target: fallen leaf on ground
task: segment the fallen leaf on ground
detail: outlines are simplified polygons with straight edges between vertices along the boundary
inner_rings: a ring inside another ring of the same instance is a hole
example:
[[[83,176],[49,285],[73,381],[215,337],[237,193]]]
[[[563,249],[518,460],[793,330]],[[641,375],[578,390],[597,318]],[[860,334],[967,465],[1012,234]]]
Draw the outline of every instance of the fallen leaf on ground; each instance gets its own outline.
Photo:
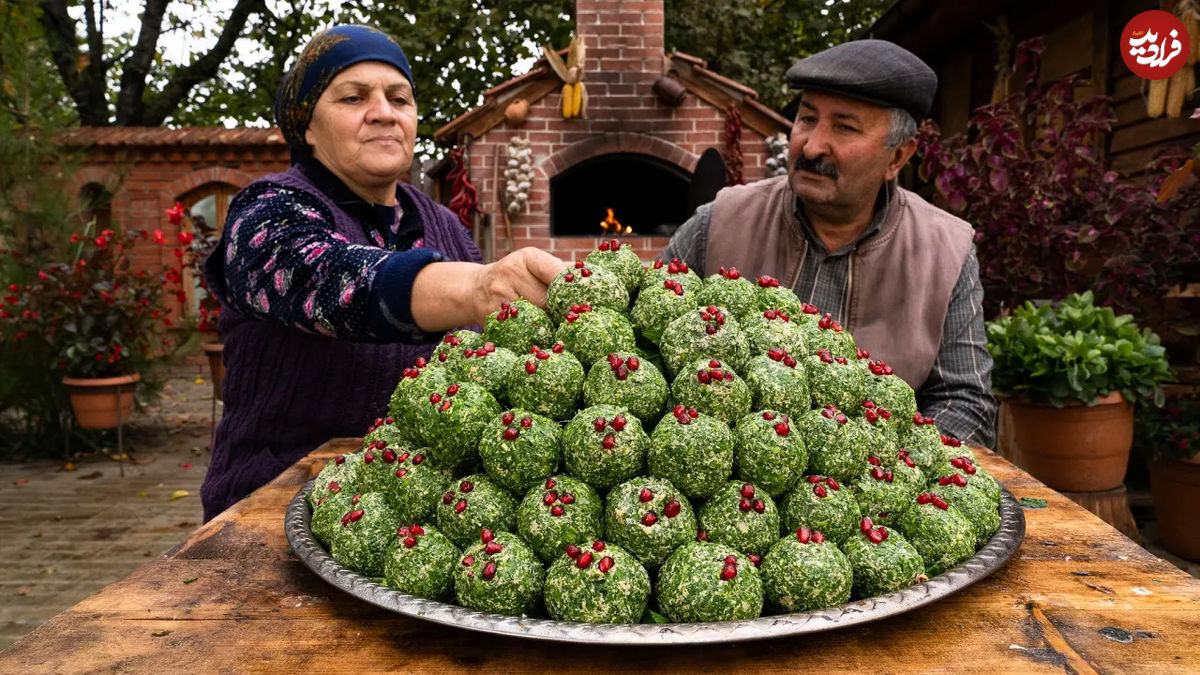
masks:
[[[28,584],[19,587],[14,594],[21,596],[26,596],[32,588],[34,584]]]
[[[1047,507],[1047,500],[1038,498],[1021,497],[1018,502],[1024,507],[1031,509],[1041,509]]]
[[[62,467],[62,471],[73,471],[76,469],[76,465],[72,462],[68,461]]]
[[[138,497],[145,498],[149,497],[149,493],[145,491],[142,491],[138,493]]]
[[[189,463],[182,463],[180,466],[181,468],[186,470],[192,468],[192,465]]]
[[[167,630],[152,632],[151,635],[153,637],[163,637],[170,634],[173,631]]]
[[[194,578],[190,578],[183,580],[184,585],[185,584],[189,584],[194,582],[199,578],[197,577],[192,577]]]
[[[42,574],[48,575],[54,573],[54,568],[52,567],[47,567],[42,570]]]
[[[193,521],[183,521],[178,523],[177,527],[182,528],[188,528],[193,527],[197,524]]]
[[[194,379],[194,383],[198,385],[200,384],[204,384],[205,383],[205,379],[201,377],[197,377]]]
[[[76,480],[88,480],[98,478],[103,476],[103,472],[98,470],[90,473],[78,476]]]
[[[29,483],[29,479],[25,478],[24,478],[14,481],[14,486],[20,486],[25,485]]]
[[[186,490],[179,489],[173,492],[168,501],[174,501],[180,499],[189,495],[190,493]]]
[[[110,455],[110,458],[115,461],[120,461],[128,458],[128,454],[123,452],[122,453]]]

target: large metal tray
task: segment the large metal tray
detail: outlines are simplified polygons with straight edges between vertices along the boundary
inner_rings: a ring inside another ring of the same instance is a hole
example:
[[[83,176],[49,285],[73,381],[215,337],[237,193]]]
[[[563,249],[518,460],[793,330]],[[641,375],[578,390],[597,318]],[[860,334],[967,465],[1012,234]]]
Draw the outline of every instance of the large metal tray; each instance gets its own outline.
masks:
[[[301,488],[288,506],[285,521],[286,536],[294,552],[308,568],[334,587],[379,607],[411,617],[468,630],[549,641],[619,645],[672,645],[739,642],[821,632],[883,619],[916,609],[963,589],[995,572],[1015,554],[1025,535],[1025,518],[1020,504],[1004,489],[1000,507],[1001,523],[997,532],[971,559],[925,582],[888,594],[818,610],[729,622],[656,624],[591,624],[532,618],[520,618],[480,612],[451,604],[418,598],[381,585],[338,564],[312,535],[306,495],[313,485],[312,480]]]

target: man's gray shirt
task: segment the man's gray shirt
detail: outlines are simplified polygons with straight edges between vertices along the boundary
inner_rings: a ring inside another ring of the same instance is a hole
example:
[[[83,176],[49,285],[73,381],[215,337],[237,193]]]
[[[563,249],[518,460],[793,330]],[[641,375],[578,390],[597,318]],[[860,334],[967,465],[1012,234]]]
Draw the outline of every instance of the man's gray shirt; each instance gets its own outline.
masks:
[[[924,415],[933,417],[941,433],[991,448],[995,440],[996,403],[991,391],[990,377],[992,360],[987,350],[982,305],[983,292],[975,250],[972,244],[951,296],[938,355],[926,380],[916,392],[918,406]],[[800,299],[832,314],[835,320],[845,323],[850,297],[850,259],[859,244],[878,232],[891,196],[889,186],[884,185],[871,224],[858,240],[834,252],[828,252],[798,203],[796,213],[803,227],[808,244],[802,257],[798,280],[793,290]],[[694,215],[678,229],[662,254],[663,259],[677,258],[687,263],[697,274],[704,276],[712,203],[699,206]],[[754,270],[745,270],[746,275],[755,275]]]

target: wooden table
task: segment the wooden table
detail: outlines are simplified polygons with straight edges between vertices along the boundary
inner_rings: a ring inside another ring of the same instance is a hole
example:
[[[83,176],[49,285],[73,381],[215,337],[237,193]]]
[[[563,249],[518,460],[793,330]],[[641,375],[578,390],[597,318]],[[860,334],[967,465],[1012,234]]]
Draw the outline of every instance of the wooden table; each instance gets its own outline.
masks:
[[[333,440],[215,520],[199,528],[171,552],[62,613],[0,653],[0,672],[31,673],[86,670],[218,672],[256,670],[292,672],[477,670],[482,671],[762,671],[851,669],[857,671],[1121,672],[1130,671],[1179,672],[1200,670],[1200,582],[1142,549],[1114,529],[995,454],[981,450],[981,462],[1017,496],[1046,499],[1047,509],[1026,509],[1027,536],[1019,552],[1003,569],[963,592],[892,619],[811,636],[696,648],[663,647],[617,648],[566,645],[492,636],[440,626],[378,610],[323,583],[291,555],[283,531],[284,509],[297,490],[332,455],[353,450],[357,440]]]

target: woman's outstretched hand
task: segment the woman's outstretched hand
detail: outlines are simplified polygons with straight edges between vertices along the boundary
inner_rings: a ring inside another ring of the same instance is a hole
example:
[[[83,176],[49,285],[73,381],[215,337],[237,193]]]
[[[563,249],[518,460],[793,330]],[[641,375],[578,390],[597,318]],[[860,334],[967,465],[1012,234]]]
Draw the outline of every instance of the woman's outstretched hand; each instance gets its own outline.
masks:
[[[514,252],[495,262],[485,265],[456,262],[443,262],[427,264],[414,280],[411,304],[412,315],[418,327],[430,333],[470,324],[484,325],[488,314],[496,310],[502,302],[509,302],[520,296],[545,309],[548,285],[566,265],[564,261],[540,249],[528,247]]]

